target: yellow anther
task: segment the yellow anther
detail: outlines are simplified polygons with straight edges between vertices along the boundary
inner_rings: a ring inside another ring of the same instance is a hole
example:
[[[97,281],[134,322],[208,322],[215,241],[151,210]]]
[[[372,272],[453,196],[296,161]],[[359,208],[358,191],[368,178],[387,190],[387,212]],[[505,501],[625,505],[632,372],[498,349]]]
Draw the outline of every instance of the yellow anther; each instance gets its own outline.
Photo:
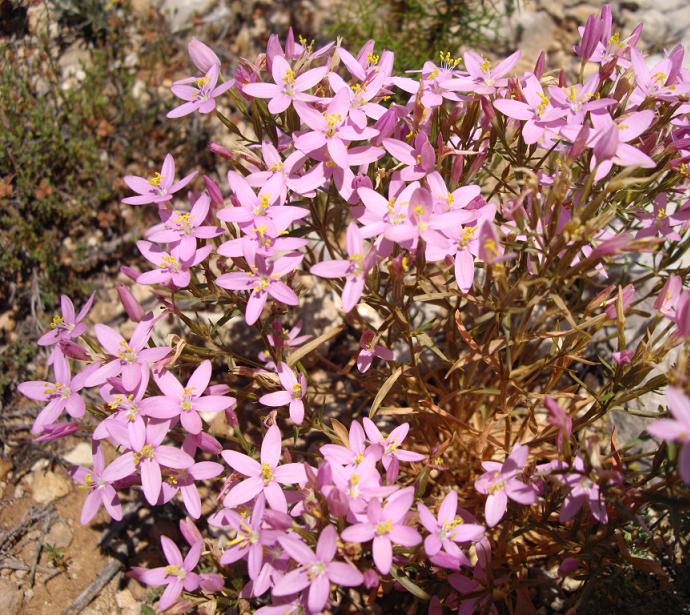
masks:
[[[283,78],[283,80],[287,85],[291,85],[295,83],[296,76],[295,72],[291,69],[289,69],[286,73]]]
[[[486,239],[484,243],[484,247],[489,253],[493,255],[497,255],[498,253],[498,249],[495,240],[491,239]]]
[[[353,474],[350,479],[350,483],[355,486],[359,485],[361,481],[361,476],[356,474]]]
[[[665,216],[666,218],[666,209],[664,208],[660,208],[657,213],[656,218],[659,219],[663,219]]]
[[[360,94],[362,90],[362,86],[358,83],[356,83],[352,85],[352,89],[355,94],[358,95]]]
[[[489,494],[493,494],[504,489],[505,487],[505,481],[501,480],[500,480],[498,481],[497,481],[489,487]]]
[[[64,318],[63,317],[59,315],[55,315],[52,320],[50,324],[51,329],[55,329],[56,328],[64,322]]]
[[[257,234],[261,237],[263,237],[265,233],[268,229],[268,225],[261,225],[263,226],[256,227],[252,229],[252,233],[253,232]]]
[[[358,464],[362,462],[365,458],[365,455],[362,453],[360,453],[356,455],[354,459],[355,463]]]
[[[301,398],[302,394],[302,386],[298,383],[297,383],[292,386],[292,398],[297,399]]]
[[[166,255],[161,259],[166,268],[178,271],[180,266],[178,260],[174,256],[170,255]]]
[[[436,79],[439,75],[440,74],[440,70],[438,68],[434,68],[432,72],[430,74],[428,78],[428,79],[432,80]]]
[[[273,468],[269,464],[265,463],[261,465],[261,474],[262,480],[266,483],[270,483],[273,479]]]
[[[150,444],[146,444],[141,450],[139,453],[140,458],[146,458],[150,460],[153,459],[154,455],[155,455],[155,451],[154,447]]]
[[[274,164],[270,167],[270,170],[274,172],[279,172],[283,170],[284,168],[284,163],[281,161]]]
[[[609,44],[612,46],[621,46],[621,36],[619,32],[616,32],[611,36],[609,40]]]
[[[420,204],[418,204],[413,207],[413,211],[417,217],[419,217],[424,216],[427,212],[425,208]]]
[[[271,194],[261,194],[260,202],[255,212],[258,215],[264,215],[267,210],[270,206],[271,200]]]
[[[183,213],[176,213],[176,222],[179,226],[190,227],[192,226],[192,218],[191,213]]]
[[[159,172],[157,172],[148,180],[150,184],[154,186],[159,187],[164,178],[163,177]]]
[[[377,535],[383,535],[387,534],[391,532],[393,528],[393,524],[391,520],[386,520],[377,524],[376,531]]]
[[[379,55],[373,53],[369,53],[367,57],[369,64],[375,65],[379,63],[380,57]]]
[[[166,477],[166,482],[171,485],[174,486],[178,484],[178,480],[176,476],[174,475],[168,475],[170,476]]]
[[[480,70],[485,73],[489,72],[492,68],[492,64],[491,61],[485,59],[481,64],[480,66]]]
[[[195,82],[196,87],[199,89],[203,88],[204,86],[208,84],[209,81],[208,77],[204,76],[205,77],[198,78]]]

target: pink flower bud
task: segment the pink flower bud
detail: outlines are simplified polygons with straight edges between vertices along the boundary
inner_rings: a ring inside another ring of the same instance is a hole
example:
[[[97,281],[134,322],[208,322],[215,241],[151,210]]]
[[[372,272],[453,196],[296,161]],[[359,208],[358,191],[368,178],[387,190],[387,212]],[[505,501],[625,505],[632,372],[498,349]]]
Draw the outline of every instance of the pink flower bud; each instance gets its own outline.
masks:
[[[126,265],[121,267],[120,271],[125,275],[135,282],[141,273],[137,268],[131,267]]]
[[[579,568],[580,562],[577,558],[569,557],[563,560],[558,569],[559,575],[564,576],[568,576],[574,573]]]
[[[213,65],[217,65],[220,66],[221,62],[219,58],[213,50],[196,38],[192,38],[188,45],[188,52],[192,61],[197,68],[205,74],[210,70]]]
[[[223,146],[217,143],[212,141],[208,146],[210,151],[223,157],[229,160],[234,160],[235,156],[232,152]]]
[[[72,435],[78,431],[81,427],[76,423],[64,423],[60,424],[55,424],[45,425],[42,432],[35,440],[37,442],[43,442],[52,441]]]
[[[211,199],[212,204],[217,206],[222,207],[224,203],[224,198],[221,190],[219,186],[213,179],[208,176],[204,175],[203,179],[207,190]]]
[[[70,340],[61,340],[59,343],[60,348],[65,355],[66,356],[78,360],[87,361],[91,359],[91,356],[83,346]]]
[[[140,322],[144,317],[145,311],[138,301],[136,299],[129,288],[123,284],[119,283],[116,288],[122,304],[130,319],[136,322]]]

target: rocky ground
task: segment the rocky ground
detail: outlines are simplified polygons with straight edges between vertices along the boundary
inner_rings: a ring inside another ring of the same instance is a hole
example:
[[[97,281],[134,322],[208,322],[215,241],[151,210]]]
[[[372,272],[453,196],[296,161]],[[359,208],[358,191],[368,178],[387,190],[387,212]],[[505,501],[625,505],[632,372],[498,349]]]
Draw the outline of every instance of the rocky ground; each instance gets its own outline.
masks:
[[[53,446],[33,445],[27,433],[35,407],[14,397],[0,411],[4,437],[0,460],[0,614],[52,615],[59,612],[71,613],[136,615],[143,612],[142,607],[153,596],[144,588],[124,575],[125,568],[145,559],[169,520],[151,518],[147,509],[134,501],[127,505],[135,532],[118,525],[112,533],[102,512],[90,526],[79,526],[79,515],[85,494],[73,485],[66,470],[72,464],[87,466],[91,463],[89,445],[72,438]],[[301,33],[318,36],[342,0],[130,0],[135,19],[129,31],[132,41],[146,41],[140,25],[148,20],[161,20],[177,51],[157,76],[142,72],[136,76],[135,92],[143,105],[158,97],[170,102],[169,87],[173,79],[183,75],[187,69],[183,48],[192,34],[206,41],[233,67],[239,57],[252,57],[273,31],[284,32],[290,23]],[[567,56],[579,26],[604,3],[597,0],[526,0],[510,18],[504,18],[497,33],[503,48],[520,48],[524,51],[523,68],[530,67],[542,49],[548,50],[550,67],[568,66]],[[640,21],[646,22],[642,38],[650,52],[656,53],[681,41],[690,49],[690,11],[687,0],[631,0],[613,2],[622,32],[628,32]],[[93,274],[98,295],[92,318],[97,322],[120,323],[125,320],[114,289],[121,257],[114,250],[111,258]],[[90,55],[78,41],[64,50],[59,65],[65,87],[78,87]],[[9,340],[19,320],[35,319],[23,331],[35,336],[39,328],[36,314],[17,314],[9,311],[0,316]],[[41,27],[45,5],[34,1],[28,11],[25,35],[29,41]],[[176,152],[190,147],[189,143],[208,134],[195,127],[180,136]],[[325,297],[324,305],[315,310],[315,318],[331,323],[336,311]],[[141,228],[141,221],[130,211],[124,220],[131,230],[130,245]],[[139,47],[134,43],[128,60],[136,70]],[[38,370],[46,356],[39,356],[26,370]],[[150,301],[146,290],[137,289],[141,302]],[[146,159],[137,164],[147,167]]]

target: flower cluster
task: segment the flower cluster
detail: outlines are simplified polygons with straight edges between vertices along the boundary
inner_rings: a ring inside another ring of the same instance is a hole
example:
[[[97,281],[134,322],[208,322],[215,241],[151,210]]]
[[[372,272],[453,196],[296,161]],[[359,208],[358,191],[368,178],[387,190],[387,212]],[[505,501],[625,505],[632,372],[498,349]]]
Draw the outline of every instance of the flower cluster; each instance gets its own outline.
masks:
[[[189,518],[181,523],[187,554],[165,535],[161,544],[169,565],[131,573],[144,584],[164,587],[160,610],[214,593],[220,603],[247,597],[264,613],[319,613],[352,599],[354,587],[363,602],[403,588],[435,613],[448,606],[464,613],[528,609],[526,543],[549,542],[537,552],[572,568],[573,555],[605,557],[607,534],[596,528],[623,524],[645,506],[644,489],[660,489],[635,478],[611,435],[609,447],[592,426],[612,409],[673,381],[666,394],[672,415],[649,424],[648,434],[681,447],[677,465],[682,480],[690,484],[690,402],[685,394],[690,320],[690,291],[684,288],[688,267],[677,266],[689,243],[690,77],[678,46],[651,67],[637,46],[639,30],[626,39],[614,32],[608,6],[581,29],[579,80],[547,73],[542,55],[533,70],[516,74],[520,52],[496,63],[471,51],[397,76],[392,52],[369,42],[356,54],[335,43],[319,48],[289,33],[284,49],[274,35],[256,62],[242,61],[233,78],[221,83],[222,62],[210,48],[194,38],[188,49],[197,74],[176,82],[171,90],[183,101],[167,117],[213,113],[233,134],[233,149],[213,142],[210,149],[230,163],[226,185],[205,175],[203,190],[183,192],[197,174],[178,179],[171,154],[152,177],[124,177],[133,192],[123,203],[157,206],[160,219],[136,245],[152,270],[122,269],[136,284],[151,285],[164,311],[157,316],[145,311],[125,284],[117,289],[134,326],[122,331],[96,323],[91,337],[85,324],[93,296],[77,316],[69,298],[39,344],[51,347],[52,380],[19,384],[22,394],[45,403],[32,430],[44,442],[91,429],[94,468],[74,468],[73,477],[87,492],[81,522],[88,523],[102,506],[113,519],[122,519],[121,494],[138,486],[151,507],[179,499],[191,520],[206,518],[215,538],[204,537]],[[333,289],[340,297],[342,323],[325,332],[304,334],[296,321],[313,287]],[[237,352],[223,328],[235,314],[244,314],[243,340],[262,347],[257,361]],[[177,319],[195,341],[164,346],[157,325],[163,317]],[[649,297],[655,301],[644,335],[629,345],[626,323]],[[675,346],[681,350],[669,374],[646,380],[653,365]],[[593,352],[595,336],[618,343],[604,358]],[[327,359],[316,350],[337,335],[340,350]],[[223,113],[230,105],[250,121],[236,125]],[[649,274],[621,274],[618,265],[633,263]],[[196,306],[221,317],[207,323]],[[669,454],[665,484],[675,485]],[[222,578],[244,579],[230,587]]]

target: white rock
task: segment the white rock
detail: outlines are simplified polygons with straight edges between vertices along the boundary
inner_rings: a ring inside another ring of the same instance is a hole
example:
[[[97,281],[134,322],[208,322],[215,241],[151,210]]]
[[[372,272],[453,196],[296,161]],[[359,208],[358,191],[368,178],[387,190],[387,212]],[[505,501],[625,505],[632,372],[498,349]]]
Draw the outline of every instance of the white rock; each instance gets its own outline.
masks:
[[[86,442],[81,442],[65,455],[64,456],[65,460],[72,464],[80,466],[91,466],[93,462],[92,457],[91,445]]]

